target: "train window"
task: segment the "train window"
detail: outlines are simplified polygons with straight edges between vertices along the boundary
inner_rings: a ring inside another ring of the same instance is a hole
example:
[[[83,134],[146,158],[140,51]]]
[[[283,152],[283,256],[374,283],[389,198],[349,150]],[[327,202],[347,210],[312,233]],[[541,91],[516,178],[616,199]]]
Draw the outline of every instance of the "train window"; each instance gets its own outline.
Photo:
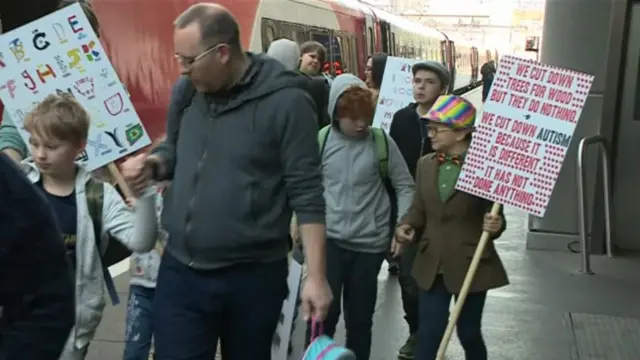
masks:
[[[345,52],[346,45],[340,35],[336,35],[331,37],[331,50],[332,58],[331,60],[332,64],[331,75],[336,76],[342,74],[347,66],[348,61],[348,52]]]
[[[372,27],[368,27],[369,41],[369,54],[373,54],[375,50],[374,45],[374,35]]]
[[[262,19],[261,23],[262,41],[262,46],[263,52],[267,52],[268,49],[271,43],[276,37],[274,25],[269,19]]]
[[[348,40],[350,52],[351,60],[351,64],[349,67],[350,72],[354,74],[359,74],[358,58],[357,49],[357,43],[356,36],[352,34],[347,35],[349,36]]]

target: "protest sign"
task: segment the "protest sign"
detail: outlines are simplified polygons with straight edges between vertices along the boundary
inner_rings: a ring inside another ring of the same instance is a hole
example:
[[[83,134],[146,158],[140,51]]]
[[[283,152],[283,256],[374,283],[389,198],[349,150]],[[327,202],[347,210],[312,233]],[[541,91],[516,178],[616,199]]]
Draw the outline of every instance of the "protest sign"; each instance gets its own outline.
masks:
[[[89,170],[96,169],[150,144],[150,140],[124,88],[84,13],[77,3],[0,36],[0,98],[24,140],[28,143],[29,135],[23,128],[23,121],[26,114],[48,95],[63,92],[71,93],[91,115],[91,126],[86,148],[78,160],[84,162]]]
[[[460,190],[505,205],[514,206],[532,215],[543,216],[591,86],[594,76],[510,56],[505,56],[500,62],[496,76],[481,115],[476,121],[476,130],[456,186]]]
[[[302,265],[296,259],[291,259],[289,266],[289,274],[287,280],[288,289],[289,293],[287,297],[283,302],[279,319],[276,330],[274,334],[272,345],[271,359],[276,360],[286,360],[288,357],[288,352],[291,341],[291,335],[295,318],[296,309],[298,306],[299,292],[303,271]]]
[[[414,102],[412,90],[413,90],[412,83],[413,79],[412,70],[412,66],[420,60],[416,60],[389,56],[386,63],[383,80],[381,86],[373,122],[372,126],[381,128],[388,132],[395,113],[409,104]]]

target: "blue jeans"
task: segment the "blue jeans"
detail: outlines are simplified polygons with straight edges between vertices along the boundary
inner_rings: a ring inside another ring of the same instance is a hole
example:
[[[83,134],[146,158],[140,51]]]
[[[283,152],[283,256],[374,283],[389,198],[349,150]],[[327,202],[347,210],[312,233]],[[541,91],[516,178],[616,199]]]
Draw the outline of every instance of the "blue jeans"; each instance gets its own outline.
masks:
[[[123,360],[146,360],[148,359],[153,337],[152,314],[152,308],[155,289],[135,285],[131,285],[130,288],[127,310],[126,320],[125,343]]]
[[[326,261],[327,277],[334,299],[329,309],[327,317],[324,323],[324,333],[333,338],[341,312],[341,304],[344,309],[344,319],[346,330],[346,347],[355,353],[356,359],[369,360],[371,349],[373,318],[377,297],[378,274],[388,252],[374,253],[357,252],[344,249],[337,245],[333,239],[327,239]],[[306,343],[308,343],[311,333],[310,325],[307,325]]]
[[[174,258],[169,252],[165,251],[160,265],[153,311],[155,347],[155,356],[157,360],[209,360],[214,359],[218,342],[221,341],[222,359],[229,360],[270,359],[273,336],[279,319],[283,302],[287,295],[288,262],[286,257],[275,262],[243,264],[215,270],[205,270],[193,269]]]
[[[421,289],[419,295],[419,313],[420,323],[418,331],[418,342],[415,360],[435,360],[439,346],[447,326],[449,317],[449,308],[452,295],[446,288],[442,276],[438,275],[431,288],[427,291]],[[457,334],[465,353],[465,360],[487,360],[487,350],[482,336],[481,325],[483,311],[487,293],[487,291],[475,293],[469,293],[466,299],[456,326]]]

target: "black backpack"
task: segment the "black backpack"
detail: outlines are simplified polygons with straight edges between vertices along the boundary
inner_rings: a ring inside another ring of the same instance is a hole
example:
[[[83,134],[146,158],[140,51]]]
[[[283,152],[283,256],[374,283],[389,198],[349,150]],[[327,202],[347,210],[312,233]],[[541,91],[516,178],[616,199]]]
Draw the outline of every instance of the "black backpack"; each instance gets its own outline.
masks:
[[[86,184],[85,191],[88,209],[94,228],[94,234],[97,247],[101,250],[102,219],[104,200],[104,185],[101,181],[91,178]],[[102,261],[104,266],[109,267],[129,257],[132,252],[120,242],[113,239],[109,238],[107,248],[104,254],[102,254]]]
[[[313,101],[315,106],[319,129],[331,123],[327,109],[328,105],[329,91],[330,89],[329,84],[326,78],[322,76],[316,76],[314,77],[310,77],[310,81],[307,90]]]

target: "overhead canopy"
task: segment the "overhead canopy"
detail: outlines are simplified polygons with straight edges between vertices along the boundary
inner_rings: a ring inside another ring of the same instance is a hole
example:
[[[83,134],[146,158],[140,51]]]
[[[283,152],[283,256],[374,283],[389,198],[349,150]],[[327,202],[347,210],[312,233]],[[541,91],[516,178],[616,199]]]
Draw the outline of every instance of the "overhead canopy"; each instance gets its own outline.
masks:
[[[2,26],[2,32],[7,32],[32,21],[51,13],[56,10],[59,0],[0,0],[0,19]]]

